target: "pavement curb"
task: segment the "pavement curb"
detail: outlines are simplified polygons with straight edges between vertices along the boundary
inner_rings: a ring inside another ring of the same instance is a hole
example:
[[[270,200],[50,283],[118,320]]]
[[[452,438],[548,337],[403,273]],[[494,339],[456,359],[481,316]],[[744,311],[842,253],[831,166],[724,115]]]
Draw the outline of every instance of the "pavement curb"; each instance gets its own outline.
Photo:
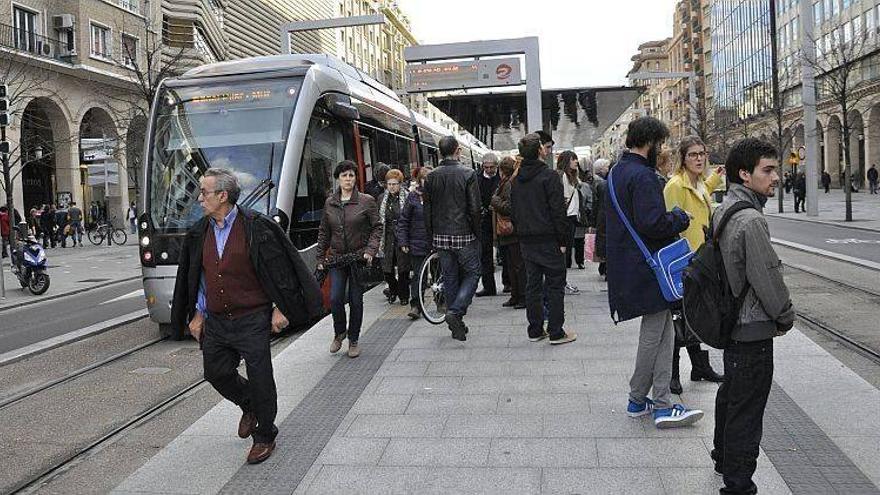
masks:
[[[104,332],[114,328],[143,318],[148,316],[148,311],[143,309],[71,332],[33,344],[15,350],[0,354],[0,367],[8,365],[16,362],[42,353]]]
[[[96,289],[107,287],[116,284],[118,284],[135,280],[142,278],[142,275],[139,275],[102,283],[92,286],[75,289],[74,290],[37,299],[8,305],[4,306],[0,306],[0,314],[8,310],[19,308],[30,305],[61,298],[85,292]],[[8,287],[7,292],[10,290]]]
[[[880,263],[878,263],[832,252],[817,248],[776,238],[771,237],[771,243],[777,244],[783,246],[796,250],[808,253],[822,256],[871,270],[880,271]]]
[[[819,224],[833,226],[843,228],[858,230],[875,233],[880,233],[880,229],[873,228],[854,225],[844,222],[842,225],[840,221],[814,220],[810,219],[785,216],[777,213],[768,213],[766,216],[773,218],[777,218],[787,220],[791,220],[799,222]]]

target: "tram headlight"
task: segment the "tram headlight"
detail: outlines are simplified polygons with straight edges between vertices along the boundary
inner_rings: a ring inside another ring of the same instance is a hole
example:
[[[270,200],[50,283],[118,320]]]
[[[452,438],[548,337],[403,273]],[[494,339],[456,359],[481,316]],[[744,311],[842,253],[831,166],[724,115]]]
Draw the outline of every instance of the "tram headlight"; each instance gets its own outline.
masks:
[[[141,230],[145,230],[144,231],[147,229],[148,225],[146,221],[142,222],[141,222],[140,226]]]
[[[143,260],[148,263],[152,261],[152,255],[151,251],[144,251],[143,256]]]
[[[141,240],[141,245],[144,247],[146,247],[150,245],[150,239],[148,236],[144,236]]]

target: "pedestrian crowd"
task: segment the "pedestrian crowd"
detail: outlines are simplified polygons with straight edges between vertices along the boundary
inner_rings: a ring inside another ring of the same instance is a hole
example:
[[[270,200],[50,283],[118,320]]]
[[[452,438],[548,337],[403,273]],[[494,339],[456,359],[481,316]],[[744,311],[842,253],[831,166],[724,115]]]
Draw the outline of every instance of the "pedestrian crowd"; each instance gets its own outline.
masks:
[[[721,493],[757,493],[753,479],[761,436],[761,423],[773,376],[773,340],[793,327],[793,308],[761,209],[780,183],[778,153],[770,144],[749,137],[734,144],[723,166],[710,170],[708,149],[698,137],[688,137],[665,150],[670,132],[660,120],[645,116],[629,123],[625,152],[613,163],[603,157],[589,164],[567,149],[554,157],[552,136],[542,131],[523,136],[515,156],[484,155],[479,170],[462,165],[459,141],[450,135],[439,140],[440,164],[404,171],[377,164],[371,181],[358,188],[359,166],[351,160],[340,161],[333,172],[336,185],[322,209],[316,249],[316,272],[309,271],[281,227],[269,218],[235,204],[241,189],[232,171],[209,168],[201,178],[199,199],[206,216],[185,236],[172,307],[172,324],[189,330],[202,346],[206,379],[223,395],[242,409],[238,435],[255,440],[247,462],[263,462],[275,449],[277,399],[268,344],[271,333],[321,317],[322,298],[318,284],[327,278],[334,331],[329,352],[337,354],[348,340],[347,356],[358,358],[365,289],[382,282],[387,303],[408,306],[411,319],[420,318],[418,278],[427,256],[438,252],[445,306],[445,322],[452,338],[466,343],[469,330],[466,319],[473,298],[510,294],[500,307],[526,311],[522,338],[555,346],[575,342],[577,333],[565,323],[564,298],[580,291],[567,280],[568,269],[585,269],[588,262],[598,264],[599,276],[607,280],[609,311],[614,324],[640,318],[638,346],[627,398],[627,414],[634,418],[649,416],[658,429],[693,425],[705,415],[674,400],[682,391],[678,352],[684,347],[691,363],[690,380],[720,383],[715,406],[715,434],[711,456],[725,483]],[[715,371],[693,322],[704,317],[688,313],[689,298],[669,297],[660,277],[663,248],[683,243],[700,260],[717,253],[728,301],[735,309],[723,353],[724,372]],[[727,194],[719,205],[713,202],[713,193],[726,183]],[[247,379],[237,372],[239,358],[246,360]],[[496,286],[495,270],[500,260],[502,288]]]

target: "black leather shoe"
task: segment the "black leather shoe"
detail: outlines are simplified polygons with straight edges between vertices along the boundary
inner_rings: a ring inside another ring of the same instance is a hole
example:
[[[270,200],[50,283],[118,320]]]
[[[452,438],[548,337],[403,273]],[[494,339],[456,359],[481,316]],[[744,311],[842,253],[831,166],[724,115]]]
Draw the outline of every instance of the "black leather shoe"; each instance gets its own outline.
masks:
[[[509,299],[509,300],[503,303],[502,306],[503,307],[515,307],[518,303],[518,302],[512,299]]]
[[[495,296],[498,294],[494,291],[491,291],[491,292],[483,290],[475,293],[475,297],[480,297]]]

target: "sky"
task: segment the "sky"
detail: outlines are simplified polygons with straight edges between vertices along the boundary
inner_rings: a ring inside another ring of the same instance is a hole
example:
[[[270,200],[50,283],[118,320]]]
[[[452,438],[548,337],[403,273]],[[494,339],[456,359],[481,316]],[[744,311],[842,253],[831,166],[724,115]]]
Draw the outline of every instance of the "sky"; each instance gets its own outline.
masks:
[[[398,0],[399,7],[410,17],[413,32],[420,43],[427,44],[538,36],[540,45],[542,87],[547,88],[618,86],[626,84],[626,74],[632,66],[631,58],[641,43],[671,37],[675,0],[438,0]]]

